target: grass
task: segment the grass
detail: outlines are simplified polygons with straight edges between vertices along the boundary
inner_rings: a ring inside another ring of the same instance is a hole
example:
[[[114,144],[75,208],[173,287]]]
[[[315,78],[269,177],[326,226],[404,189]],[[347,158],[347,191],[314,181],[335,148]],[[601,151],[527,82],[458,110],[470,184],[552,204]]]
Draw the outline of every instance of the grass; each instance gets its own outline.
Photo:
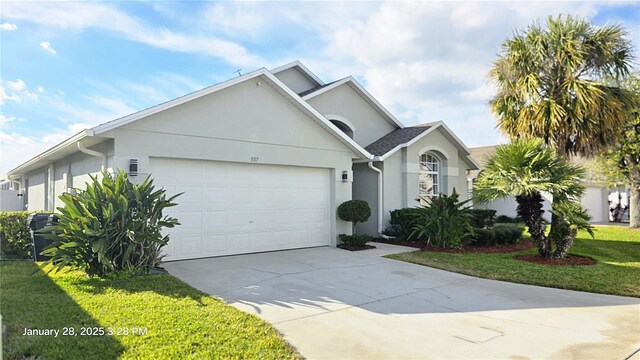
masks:
[[[492,254],[472,253],[443,253],[418,251],[387,256],[390,258],[478,277],[557,288],[626,296],[640,297],[640,230],[611,226],[596,226],[594,240],[585,232],[580,232],[577,239],[569,253],[589,257],[597,261],[595,265],[587,266],[554,266],[531,263],[515,259],[517,255],[538,253],[535,249],[509,253]]]
[[[272,327],[255,316],[241,312],[219,300],[198,291],[168,274],[109,279],[91,279],[76,271],[47,274],[34,262],[6,262],[0,262],[0,310],[7,333],[3,346],[4,358],[73,359],[173,359],[177,358],[296,359],[300,356],[286,343]],[[77,336],[23,336],[25,328],[56,329],[61,331],[65,328],[73,327]],[[106,332],[112,327],[113,335],[84,336],[79,333],[82,327],[101,328]]]

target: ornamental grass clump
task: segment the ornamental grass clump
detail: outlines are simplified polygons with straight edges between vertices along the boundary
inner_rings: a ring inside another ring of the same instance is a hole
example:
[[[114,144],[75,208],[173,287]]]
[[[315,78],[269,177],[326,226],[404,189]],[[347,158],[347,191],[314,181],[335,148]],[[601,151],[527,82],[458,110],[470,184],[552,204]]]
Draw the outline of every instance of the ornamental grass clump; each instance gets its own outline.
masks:
[[[92,176],[85,190],[78,190],[78,194],[65,193],[59,197],[65,206],[57,208],[60,213],[58,223],[43,230],[43,235],[54,242],[42,252],[51,257],[49,261],[57,271],[67,266],[83,269],[88,275],[104,276],[110,272],[144,273],[157,266],[162,259],[161,248],[169,242],[169,236],[162,234],[162,228],[172,228],[180,223],[175,217],[163,216],[164,209],[177,205],[174,200],[179,194],[167,198],[165,189],[156,190],[152,179],[148,177],[140,185],[131,183],[123,170],[114,176],[107,172],[103,172],[100,177]]]

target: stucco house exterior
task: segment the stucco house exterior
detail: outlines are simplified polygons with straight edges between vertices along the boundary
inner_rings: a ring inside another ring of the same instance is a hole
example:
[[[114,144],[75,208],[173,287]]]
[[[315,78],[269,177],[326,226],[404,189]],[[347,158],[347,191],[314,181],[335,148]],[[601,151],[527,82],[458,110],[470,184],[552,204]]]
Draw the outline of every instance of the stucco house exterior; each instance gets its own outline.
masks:
[[[629,191],[623,187],[619,189],[611,189],[598,180],[597,176],[590,171],[589,160],[579,157],[575,157],[570,160],[574,163],[584,167],[587,171],[585,178],[582,180],[582,184],[585,188],[585,193],[581,199],[582,205],[588,212],[591,217],[591,222],[596,223],[606,223],[612,220],[610,210],[610,206],[615,206],[619,201],[624,205],[628,204],[628,198]],[[478,204],[474,207],[481,208],[489,208],[497,210],[497,215],[504,215],[512,217],[516,216],[517,203],[513,197],[497,200],[487,204]],[[490,146],[470,148],[472,158],[480,165],[480,170],[474,170],[470,171],[469,176],[470,184],[476,178],[484,167],[487,159],[495,153],[496,145]],[[547,195],[543,194],[544,199],[543,208],[545,211],[545,218],[550,222],[551,197]],[[628,220],[628,210],[626,216],[622,220]]]
[[[177,217],[182,225],[170,230],[171,241],[166,248],[166,260],[174,260],[328,245],[335,245],[338,234],[351,232],[350,224],[337,218],[335,209],[342,202],[351,199],[365,199],[372,207],[372,218],[358,230],[376,236],[387,226],[391,209],[417,205],[417,196],[451,192],[455,188],[466,198],[467,172],[479,168],[470,157],[470,151],[441,121],[407,128],[373,98],[352,76],[326,84],[300,62],[296,61],[271,70],[263,68],[130,115],[82,131],[3,175],[2,179],[21,194],[25,210],[52,210],[61,205],[58,196],[75,188],[83,188],[90,174],[119,169],[127,171],[131,180],[138,183],[149,175],[170,194],[184,192],[177,200],[179,205],[170,209],[170,215]]]

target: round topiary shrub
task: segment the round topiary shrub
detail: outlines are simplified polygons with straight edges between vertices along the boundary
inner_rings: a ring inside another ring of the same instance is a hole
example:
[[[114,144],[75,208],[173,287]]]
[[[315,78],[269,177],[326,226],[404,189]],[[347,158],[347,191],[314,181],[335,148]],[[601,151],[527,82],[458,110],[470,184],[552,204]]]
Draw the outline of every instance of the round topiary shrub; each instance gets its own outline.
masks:
[[[367,202],[363,200],[349,200],[342,203],[338,208],[338,215],[341,220],[352,222],[353,230],[353,234],[355,234],[356,228],[356,224],[360,222],[365,222],[370,218],[371,214],[371,209]]]

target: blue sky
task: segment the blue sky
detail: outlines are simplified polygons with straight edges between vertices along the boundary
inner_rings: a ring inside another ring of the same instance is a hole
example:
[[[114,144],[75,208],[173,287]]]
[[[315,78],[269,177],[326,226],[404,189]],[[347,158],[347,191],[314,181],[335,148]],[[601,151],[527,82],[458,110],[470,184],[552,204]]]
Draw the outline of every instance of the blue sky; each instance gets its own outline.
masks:
[[[494,90],[485,77],[503,41],[516,30],[552,15],[570,14],[588,19],[596,24],[617,23],[626,27],[636,49],[640,41],[640,4],[636,2],[319,2],[27,2],[2,1],[0,8],[0,174],[83,129],[145,108],[235,76],[235,71],[249,72],[261,67],[272,68],[298,59],[327,82],[349,75],[355,76],[382,104],[407,125],[442,120],[470,147],[504,142],[486,105]]]

